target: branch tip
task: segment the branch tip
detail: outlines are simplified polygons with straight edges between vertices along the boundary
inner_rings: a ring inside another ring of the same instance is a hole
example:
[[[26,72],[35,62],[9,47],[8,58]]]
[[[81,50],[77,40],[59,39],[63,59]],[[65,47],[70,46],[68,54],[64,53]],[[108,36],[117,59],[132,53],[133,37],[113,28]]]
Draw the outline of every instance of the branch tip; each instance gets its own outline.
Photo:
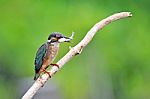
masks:
[[[130,12],[124,12],[128,14],[127,15],[128,17],[132,17],[132,13]]]

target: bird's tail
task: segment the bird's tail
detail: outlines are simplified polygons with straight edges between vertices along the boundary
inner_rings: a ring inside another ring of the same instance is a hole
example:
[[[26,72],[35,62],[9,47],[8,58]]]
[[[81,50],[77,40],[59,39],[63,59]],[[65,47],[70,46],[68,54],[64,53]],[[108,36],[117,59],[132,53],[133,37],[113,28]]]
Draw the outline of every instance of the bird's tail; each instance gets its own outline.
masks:
[[[34,80],[37,80],[40,75],[40,74],[35,73]]]

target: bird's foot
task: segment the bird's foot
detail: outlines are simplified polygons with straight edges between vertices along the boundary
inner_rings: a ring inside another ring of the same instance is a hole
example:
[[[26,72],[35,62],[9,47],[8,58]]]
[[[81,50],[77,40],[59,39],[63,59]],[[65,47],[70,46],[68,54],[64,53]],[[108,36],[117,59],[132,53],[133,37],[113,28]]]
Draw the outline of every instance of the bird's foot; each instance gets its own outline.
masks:
[[[49,65],[56,66],[58,69],[59,67],[59,65],[57,64],[51,64]]]
[[[51,77],[50,72],[46,71],[45,69],[41,69],[42,72],[48,74],[51,79]]]
[[[44,73],[48,74],[49,76],[50,79],[51,77],[50,72],[49,72],[45,70]]]

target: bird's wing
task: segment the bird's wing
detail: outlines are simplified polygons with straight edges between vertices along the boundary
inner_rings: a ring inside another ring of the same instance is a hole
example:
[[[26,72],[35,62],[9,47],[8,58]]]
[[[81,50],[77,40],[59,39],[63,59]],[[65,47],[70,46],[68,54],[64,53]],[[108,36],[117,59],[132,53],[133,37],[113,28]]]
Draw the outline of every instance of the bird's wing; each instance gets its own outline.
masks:
[[[34,65],[35,63],[35,72],[38,73],[42,66],[44,57],[45,57],[47,50],[47,45],[45,44],[43,44],[38,50],[36,54],[35,61]]]

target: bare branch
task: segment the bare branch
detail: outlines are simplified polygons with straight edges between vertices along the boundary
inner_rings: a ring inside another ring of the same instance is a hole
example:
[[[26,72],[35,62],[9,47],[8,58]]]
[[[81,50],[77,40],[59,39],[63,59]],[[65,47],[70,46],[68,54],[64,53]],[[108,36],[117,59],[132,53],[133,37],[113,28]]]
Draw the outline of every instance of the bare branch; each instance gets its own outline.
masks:
[[[95,34],[105,26],[110,23],[116,20],[117,20],[128,17],[132,16],[133,15],[129,12],[120,12],[122,13],[117,13],[108,17],[97,23],[91,28],[81,42],[80,42],[74,47],[70,48],[70,51],[61,59],[56,63],[58,64],[60,68],[58,68],[54,66],[49,70],[51,76],[53,76],[63,65],[69,61],[75,56],[81,53],[84,47],[87,46],[87,45],[92,39]],[[40,78],[36,81],[35,82],[30,88],[24,95],[22,98],[23,99],[31,99],[42,86],[44,86],[44,85],[47,81],[49,78],[50,77],[46,74],[43,74],[42,77],[42,79]],[[73,37],[74,34],[73,33],[71,37]]]

